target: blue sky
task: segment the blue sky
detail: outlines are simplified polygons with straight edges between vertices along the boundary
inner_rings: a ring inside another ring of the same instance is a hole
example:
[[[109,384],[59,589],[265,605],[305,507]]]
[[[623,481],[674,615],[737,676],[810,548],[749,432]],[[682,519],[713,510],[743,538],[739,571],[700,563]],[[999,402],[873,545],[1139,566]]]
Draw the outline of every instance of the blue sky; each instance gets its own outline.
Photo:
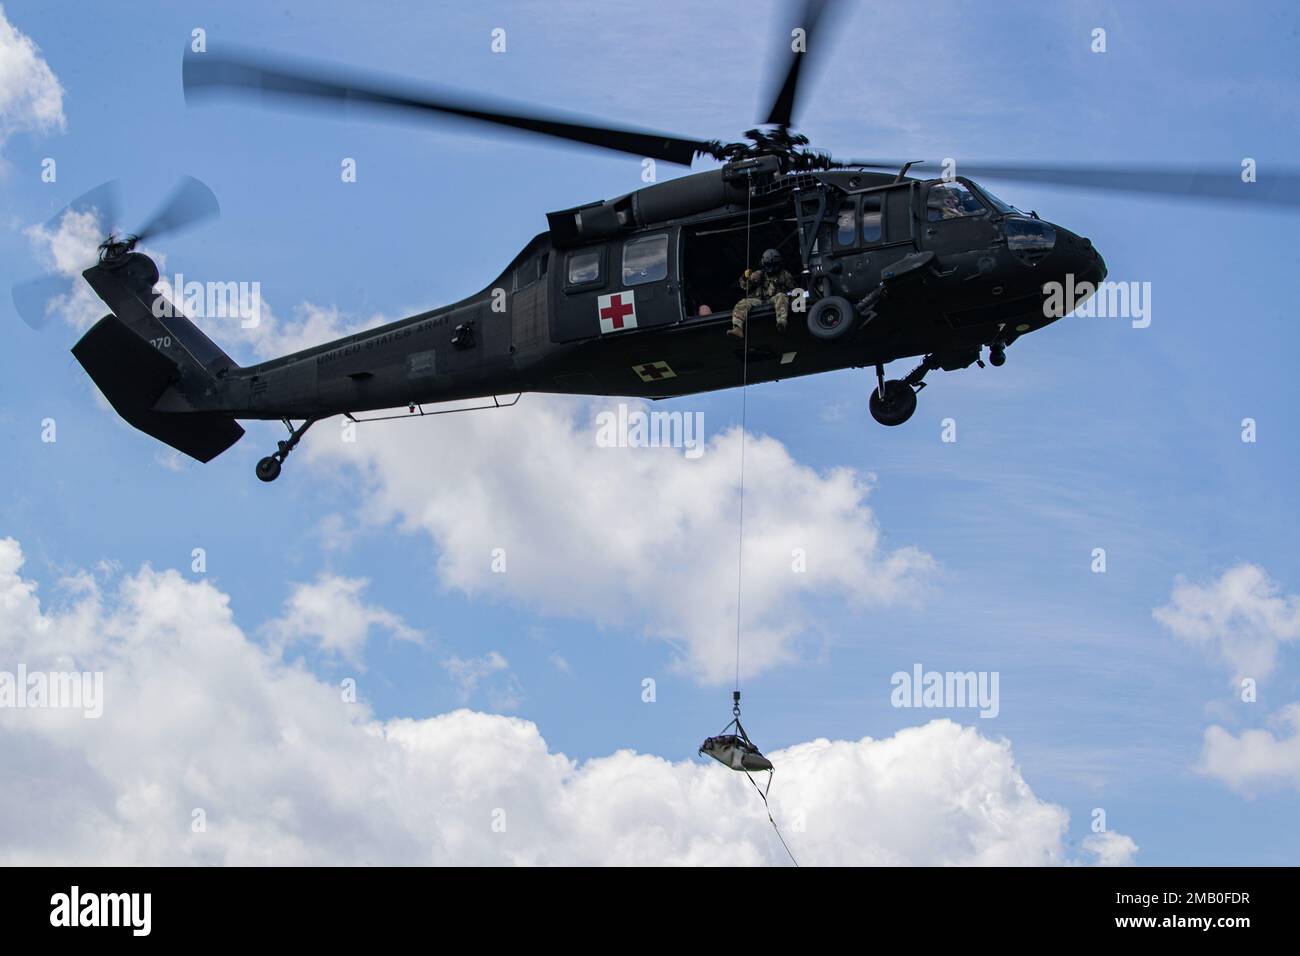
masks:
[[[799,623],[780,661],[745,680],[746,725],[766,751],[810,741],[883,738],[943,716],[1011,745],[1018,770],[1038,798],[1068,810],[1067,853],[1086,839],[1093,807],[1137,844],[1139,864],[1294,864],[1300,857],[1296,769],[1205,772],[1207,727],[1285,735],[1277,719],[1300,694],[1300,669],[1286,622],[1270,630],[1247,610],[1204,640],[1155,620],[1180,578],[1207,588],[1241,564],[1262,568],[1292,612],[1300,583],[1295,505],[1298,330],[1289,312],[1300,222],[1288,213],[990,183],[1000,197],[1093,239],[1115,279],[1152,284],[1152,324],[1139,330],[1123,319],[1067,319],[1012,346],[1006,367],[932,374],[910,424],[883,430],[867,416],[868,375],[850,371],[752,388],[749,431],[781,443],[794,477],[848,467],[864,477],[880,555],[913,548],[931,561],[916,592],[860,602],[847,587],[781,597],[779,610]],[[0,145],[0,251],[12,279],[42,271],[25,229],[103,179],[123,179],[130,209],[142,217],[177,174],[197,175],[221,198],[222,219],[164,244],[167,274],[259,281],[278,323],[322,311],[342,323],[410,314],[481,289],[558,210],[640,186],[639,160],[489,134],[223,106],[186,110],[179,63],[192,28],[205,27],[212,50],[228,42],[296,53],[703,138],[734,138],[755,123],[771,36],[773,5],[625,4],[389,4],[381,16],[331,2],[297,12],[261,4],[134,4],[111,15],[9,0],[4,16],[34,43],[63,88],[64,129],[16,129]],[[10,315],[9,347],[0,352],[0,430],[5,497],[0,532],[21,542],[25,576],[56,604],[60,577],[110,561],[105,580],[148,566],[190,578],[191,549],[207,550],[207,582],[229,596],[235,622],[252,641],[268,646],[294,587],[329,576],[369,581],[363,597],[420,635],[404,641],[379,619],[360,662],[303,639],[283,652],[324,682],[354,675],[376,719],[427,718],[465,706],[533,721],[551,749],[581,761],[626,748],[682,762],[729,717],[728,685],[700,678],[690,643],[641,596],[651,620],[593,610],[559,563],[520,584],[466,575],[446,518],[424,519],[417,490],[458,474],[471,498],[513,486],[451,468],[469,431],[509,426],[437,419],[385,430],[382,448],[348,460],[319,425],[273,486],[255,481],[252,462],[272,449],[279,427],[255,422],[236,448],[206,466],[179,462],[111,416],[68,351],[77,333],[61,324],[34,334]],[[1290,4],[1009,3],[892,5],[853,9],[805,97],[799,127],[839,155],[1237,164],[1254,156],[1263,175],[1296,155],[1299,12]],[[890,675],[920,662],[931,669],[999,671],[1002,713],[988,721],[967,710],[915,711],[890,706]],[[1245,619],[1279,649],[1255,704],[1240,703],[1219,649]],[[563,442],[549,488],[506,508],[543,539],[518,545],[528,554],[567,533],[550,509],[566,496]],[[669,407],[703,412],[708,437],[719,441],[740,418],[739,392],[675,400]],[[580,431],[601,404],[528,397],[506,417],[539,405]],[[509,663],[466,692],[448,661],[484,660],[493,651]],[[472,460],[504,472],[514,468],[509,444]],[[229,329],[208,329],[242,361],[255,353]],[[725,541],[711,534],[669,543],[684,556]],[[634,522],[653,521],[654,500],[625,502]],[[340,158],[357,159],[358,183],[339,182]],[[58,182],[39,181],[42,158],[57,158]],[[40,442],[41,419],[58,421],[58,442]],[[492,28],[507,29],[507,53],[490,52]],[[1090,32],[1107,29],[1107,52],[1090,52]],[[657,703],[641,702],[644,677],[657,680]],[[1240,440],[1245,417],[1258,421],[1258,442]],[[1089,570],[1096,547],[1107,550],[1106,574]],[[955,419],[958,441],[940,441],[943,419]],[[717,578],[720,606],[735,582]],[[381,471],[406,468],[400,487]]]

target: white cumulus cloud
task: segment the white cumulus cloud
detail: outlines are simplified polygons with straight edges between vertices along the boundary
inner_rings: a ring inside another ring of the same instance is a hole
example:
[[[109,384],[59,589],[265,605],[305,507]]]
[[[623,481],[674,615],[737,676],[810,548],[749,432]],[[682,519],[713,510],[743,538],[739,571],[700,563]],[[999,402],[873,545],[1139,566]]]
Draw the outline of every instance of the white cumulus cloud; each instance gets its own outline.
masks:
[[[1282,593],[1278,584],[1270,579],[1263,569],[1253,564],[1241,564],[1226,571],[1215,580],[1205,584],[1197,584],[1181,579],[1176,583],[1168,603],[1152,612],[1156,619],[1177,637],[1207,649],[1228,666],[1234,683],[1245,677],[1258,679],[1268,676],[1274,668],[1280,647],[1300,639],[1300,596]]]
[[[10,667],[103,671],[103,715],[95,720],[67,710],[10,710],[0,715],[0,864],[351,863],[564,864],[782,864],[786,860],[753,792],[737,775],[709,761],[674,762],[626,750],[580,763],[550,750],[535,723],[465,710],[433,717],[378,721],[363,703],[347,703],[338,689],[245,636],[234,622],[227,597],[210,584],[147,568],[113,579],[82,574],[68,581],[57,607],[42,607],[34,584],[21,576],[22,551],[13,539],[0,539],[0,660]],[[813,741],[770,754],[779,769],[771,804],[802,864],[1065,864],[1066,810],[1036,798],[1015,764],[1010,745],[942,719],[879,740]]]
[[[309,460],[359,472],[366,517],[428,534],[436,547],[441,581],[472,596],[506,596],[551,615],[595,620],[603,626],[666,640],[679,650],[679,661],[705,682],[723,681],[734,672],[740,429],[714,434],[694,461],[678,449],[597,447],[595,416],[607,403],[529,394],[513,409],[438,417],[434,422],[361,425],[356,442],[307,443]],[[933,560],[915,547],[887,548],[869,505],[870,479],[850,469],[815,470],[796,461],[778,440],[750,434],[746,440],[745,527],[742,674],[752,674],[798,657],[798,644],[821,601],[838,598],[866,608],[914,599],[930,576]]]
[[[1270,789],[1287,788],[1300,791],[1300,703],[1293,703],[1281,709],[1271,720],[1279,732],[1263,728],[1246,729],[1237,735],[1218,725],[1210,726],[1205,732],[1200,770],[1241,794],[1250,795]]]
[[[63,90],[57,78],[30,37],[19,31],[7,18],[4,7],[0,4],[0,146],[11,135],[18,132],[42,133],[65,128],[66,120],[63,111]]]
[[[521,684],[510,670],[508,659],[494,650],[478,657],[464,659],[454,655],[443,662],[444,668],[458,686],[461,703],[468,703],[482,683],[486,685],[489,703],[496,711],[512,711],[518,708],[522,694]],[[500,680],[492,680],[499,675]]]
[[[505,595],[550,615],[580,617],[668,641],[680,649],[680,661],[704,681],[719,682],[734,674],[740,430],[713,435],[697,459],[675,449],[598,447],[596,415],[623,400],[595,401],[532,393],[508,410],[442,416],[420,425],[398,422],[360,425],[355,442],[306,442],[308,460],[358,472],[368,521],[397,521],[405,530],[425,532],[438,550],[438,570],[444,584],[473,596]],[[822,473],[797,462],[776,438],[747,434],[742,675],[751,675],[797,657],[796,646],[822,599],[842,598],[864,608],[914,600],[928,581],[936,564],[916,547],[887,548],[869,505],[870,477],[843,467]],[[261,324],[238,335],[261,359],[308,347],[383,322],[381,315],[363,319],[303,302],[288,321],[277,319],[266,306]],[[632,401],[631,411],[647,411],[649,404]],[[504,574],[492,555],[504,552]]]
[[[1097,866],[1126,866],[1134,864],[1138,849],[1136,842],[1129,836],[1111,831],[1091,834],[1082,841],[1083,850],[1092,855]]]
[[[1300,596],[1282,593],[1281,586],[1256,564],[1241,564],[1223,573],[1219,578],[1201,586],[1179,579],[1167,604],[1154,610],[1154,616],[1176,636],[1210,650],[1229,669],[1234,687],[1247,678],[1257,682],[1274,673],[1281,650],[1300,639]],[[1300,790],[1300,703],[1293,703],[1270,715],[1269,723],[1278,729],[1254,728],[1235,733],[1217,724],[1206,728],[1198,771],[1245,795],[1279,787]]]
[[[412,641],[420,639],[419,633],[404,623],[400,617],[383,608],[365,603],[362,597],[369,583],[366,579],[350,578],[322,573],[315,582],[295,585],[285,604],[283,615],[268,624],[267,630],[274,639],[284,645],[306,640],[354,664],[360,664],[364,645],[375,631],[386,631],[392,638]]]

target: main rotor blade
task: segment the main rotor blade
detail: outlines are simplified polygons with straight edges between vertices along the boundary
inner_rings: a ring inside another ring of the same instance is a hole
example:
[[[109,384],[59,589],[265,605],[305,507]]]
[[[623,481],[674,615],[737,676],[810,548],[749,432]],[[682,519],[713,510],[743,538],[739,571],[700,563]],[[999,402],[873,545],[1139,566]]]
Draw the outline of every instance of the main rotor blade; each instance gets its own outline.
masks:
[[[808,57],[817,55],[821,45],[829,44],[831,38],[827,29],[817,29],[831,0],[804,0],[794,17],[789,23],[783,37],[782,46],[790,52],[785,74],[775,91],[765,123],[782,127],[792,127],[797,106],[801,73]],[[794,35],[796,30],[802,30],[801,38]],[[801,41],[803,50],[794,49]]]
[[[1273,166],[1266,162],[1256,167],[1256,182],[1243,182],[1243,168],[1236,163],[1165,166],[1153,164],[1135,165],[1101,164],[1047,164],[1011,162],[965,162],[958,159],[954,174],[978,181],[989,180],[1022,183],[1035,183],[1073,188],[1198,200],[1237,202],[1294,209],[1300,207],[1300,168]],[[935,162],[918,162],[911,165],[909,174],[942,175],[945,167]],[[841,165],[900,170],[904,163],[868,161],[863,163],[847,162]]]
[[[168,233],[180,231],[220,214],[220,207],[215,195],[209,187],[194,177],[186,176],[181,178],[174,190],[136,234],[138,240],[142,242]]]
[[[715,155],[719,144],[648,131],[624,129],[567,120],[504,104],[499,108],[460,93],[421,89],[402,81],[340,70],[336,67],[260,57],[245,53],[233,55],[187,53],[183,66],[183,83],[187,101],[217,94],[252,95],[336,107],[359,106],[438,115],[475,121],[688,166],[697,154]]]

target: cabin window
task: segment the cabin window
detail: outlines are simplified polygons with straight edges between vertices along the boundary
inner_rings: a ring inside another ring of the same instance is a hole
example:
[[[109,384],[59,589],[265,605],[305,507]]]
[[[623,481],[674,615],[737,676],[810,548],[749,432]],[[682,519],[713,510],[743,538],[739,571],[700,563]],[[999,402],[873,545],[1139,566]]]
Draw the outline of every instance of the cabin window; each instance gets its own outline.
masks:
[[[568,284],[577,285],[593,283],[599,280],[602,254],[599,250],[583,252],[576,252],[569,255],[568,264]]]
[[[862,237],[865,243],[876,243],[881,241],[883,235],[882,228],[882,196],[879,192],[863,196],[862,201]]]
[[[845,202],[840,208],[836,222],[836,245],[840,247],[848,247],[854,245],[856,230],[856,202]]]
[[[930,188],[927,200],[927,221],[932,222],[957,218],[985,215],[988,210],[965,185],[959,182],[935,182]]]
[[[661,235],[631,240],[624,244],[623,255],[622,282],[625,286],[629,286],[662,280],[667,277],[668,267],[668,235]]]

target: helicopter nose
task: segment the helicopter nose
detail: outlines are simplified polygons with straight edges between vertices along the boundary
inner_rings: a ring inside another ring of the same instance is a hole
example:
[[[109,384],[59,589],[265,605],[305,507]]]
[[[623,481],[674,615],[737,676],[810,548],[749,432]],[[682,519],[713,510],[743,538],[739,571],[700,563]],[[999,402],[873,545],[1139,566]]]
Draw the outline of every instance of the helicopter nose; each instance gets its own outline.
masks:
[[[1076,282],[1098,283],[1104,280],[1108,272],[1104,259],[1088,238],[1080,236],[1060,226],[1056,226],[1058,259],[1057,266],[1061,272],[1072,275]]]
[[[1108,274],[1108,270],[1104,259],[1099,252],[1089,243],[1088,243],[1093,259],[1093,267],[1098,273],[1097,281],[1099,282],[1105,279]]]
[[[1043,313],[1049,322],[1059,319],[1072,312],[1081,303],[1095,293],[1108,272],[1104,259],[1088,239],[1059,226],[1049,224],[1055,235],[1055,242],[1051,254],[1040,264],[1043,295]]]

